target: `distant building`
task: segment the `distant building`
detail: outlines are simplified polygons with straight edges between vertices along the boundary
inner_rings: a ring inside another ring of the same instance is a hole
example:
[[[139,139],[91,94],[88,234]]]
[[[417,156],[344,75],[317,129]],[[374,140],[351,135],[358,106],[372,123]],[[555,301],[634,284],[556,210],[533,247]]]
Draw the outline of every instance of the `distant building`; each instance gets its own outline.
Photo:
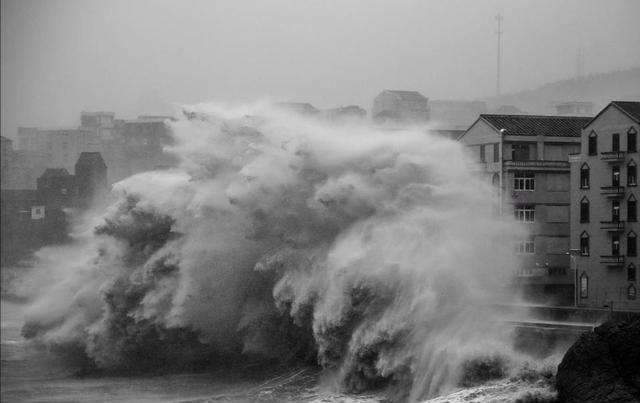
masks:
[[[593,116],[593,112],[594,102],[584,102],[572,101],[570,102],[566,102],[560,103],[555,106],[557,115],[566,116]]]
[[[527,115],[528,113],[520,109],[513,105],[501,105],[501,106],[491,112],[491,114],[502,115]]]
[[[357,121],[365,119],[367,114],[364,109],[356,105],[349,105],[336,108],[328,109],[323,112],[324,118],[331,122],[340,122]]]
[[[528,237],[514,241],[515,250],[521,255],[521,266],[515,275],[517,281],[531,299],[559,304],[572,304],[574,277],[569,268],[569,200],[570,182],[569,155],[580,150],[580,129],[591,119],[582,117],[535,116],[517,115],[481,115],[459,139],[477,159],[480,169],[496,188],[501,207],[501,214],[512,215],[528,229]]]
[[[285,110],[307,116],[313,116],[317,115],[321,112],[312,105],[308,103],[292,102],[280,102],[275,105]]]
[[[111,112],[91,112],[81,111],[81,128],[86,129],[93,129],[100,140],[110,140],[115,138],[115,113]]]
[[[1,157],[0,161],[1,165],[0,171],[1,181],[2,186],[1,187],[3,190],[8,185],[10,178],[11,169],[13,162],[13,156],[14,152],[13,147],[13,141],[6,137],[0,135],[0,145]]]
[[[372,111],[372,119],[377,122],[382,123],[386,122],[397,123],[423,123],[429,120],[428,98],[416,91],[383,90],[374,100]]]
[[[37,180],[36,202],[43,210],[38,217],[43,220],[40,232],[39,237],[43,245],[60,243],[66,240],[68,232],[68,224],[65,209],[77,206],[77,186],[74,175],[71,175],[65,168],[48,168]]]
[[[22,150],[40,153],[46,155],[47,167],[62,168],[72,170],[75,162],[82,151],[100,151],[100,140],[96,131],[88,128],[76,127],[34,128],[19,127],[18,130],[18,148]]]
[[[157,169],[161,167],[167,167],[174,166],[177,162],[175,157],[164,152],[164,148],[173,144],[173,140],[167,122],[173,118],[162,116],[146,116],[142,115],[136,119],[124,120],[121,126],[120,133],[123,149],[123,167],[128,176],[137,173]]]
[[[38,204],[36,200],[36,190],[30,190],[2,189],[0,200],[1,219],[0,232],[0,264],[3,266],[14,264],[42,246],[42,242],[41,238],[43,222],[41,215],[43,211],[39,210]]]
[[[82,152],[79,158],[75,165],[75,178],[77,189],[77,205],[81,208],[87,208],[94,204],[97,200],[103,199],[108,193],[107,176],[107,167],[99,152]]]
[[[13,147],[13,140],[2,136],[2,160],[0,189],[36,189],[36,177],[43,172],[47,165],[46,154],[32,151],[16,150]]]
[[[578,282],[576,299],[579,306],[598,308],[606,307],[615,310],[640,310],[640,299],[638,295],[638,236],[640,229],[638,222],[638,165],[640,158],[638,151],[638,133],[640,129],[640,102],[623,102],[613,101],[584,126],[581,139],[582,152],[571,157],[571,245]]]

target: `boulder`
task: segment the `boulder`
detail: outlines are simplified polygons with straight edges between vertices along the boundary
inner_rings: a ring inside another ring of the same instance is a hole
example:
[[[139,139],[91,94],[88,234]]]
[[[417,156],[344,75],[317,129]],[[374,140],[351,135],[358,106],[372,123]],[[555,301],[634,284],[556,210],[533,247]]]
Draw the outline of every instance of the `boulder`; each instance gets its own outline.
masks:
[[[569,403],[591,403],[640,402],[640,314],[630,320],[621,322],[608,322],[581,336],[566,353],[558,368],[556,379],[559,401]]]

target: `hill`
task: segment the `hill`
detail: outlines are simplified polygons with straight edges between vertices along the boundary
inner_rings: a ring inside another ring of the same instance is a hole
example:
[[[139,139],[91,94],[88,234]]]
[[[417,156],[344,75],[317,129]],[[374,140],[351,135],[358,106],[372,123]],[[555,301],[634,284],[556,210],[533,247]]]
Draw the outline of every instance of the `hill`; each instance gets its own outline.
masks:
[[[555,105],[562,102],[573,101],[585,101],[594,103],[594,115],[612,100],[633,101],[640,101],[640,67],[622,71],[591,75],[576,79],[563,80],[546,84],[538,88],[484,99],[489,110],[495,110],[504,105],[510,105],[531,114],[555,114]]]

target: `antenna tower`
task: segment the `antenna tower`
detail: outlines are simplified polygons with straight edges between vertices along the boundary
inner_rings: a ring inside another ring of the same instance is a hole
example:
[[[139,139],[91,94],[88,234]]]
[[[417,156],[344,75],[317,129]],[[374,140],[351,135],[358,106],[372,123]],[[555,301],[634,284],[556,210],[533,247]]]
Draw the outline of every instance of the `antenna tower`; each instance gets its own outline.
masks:
[[[503,18],[500,13],[495,17],[497,21],[497,73],[496,92],[496,96],[500,96],[501,66],[501,37],[503,32],[502,29],[502,22]]]

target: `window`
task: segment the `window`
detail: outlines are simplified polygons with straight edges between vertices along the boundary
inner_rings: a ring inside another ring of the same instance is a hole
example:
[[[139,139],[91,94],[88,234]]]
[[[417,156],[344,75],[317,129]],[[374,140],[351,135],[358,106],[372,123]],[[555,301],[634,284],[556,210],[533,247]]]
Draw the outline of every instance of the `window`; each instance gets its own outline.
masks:
[[[581,234],[580,241],[580,254],[583,256],[589,256],[589,237],[588,233],[584,232]]]
[[[616,151],[614,152],[620,151],[620,136],[618,133],[614,133],[613,135],[612,133],[612,151]]]
[[[531,223],[535,222],[535,205],[516,205],[514,210],[515,214],[515,219],[520,222]]]
[[[620,239],[619,235],[612,235],[611,242],[611,255],[615,256],[619,256],[620,254]]]
[[[633,263],[629,265],[627,271],[627,281],[635,282],[636,280],[636,269]]]
[[[627,133],[627,152],[637,152],[637,132],[632,126]]]
[[[517,161],[524,161],[529,160],[529,145],[527,144],[512,144],[512,160]]]
[[[588,276],[583,272],[580,277],[580,297],[583,298],[588,298]]]
[[[627,201],[627,221],[632,222],[636,222],[637,220],[637,202],[634,196],[632,194]]]
[[[633,300],[637,299],[636,298],[636,289],[634,285],[632,284],[628,286],[627,295],[628,299]]]
[[[535,174],[532,172],[516,172],[514,176],[514,190],[523,191],[535,191]]]
[[[593,156],[593,155],[597,155],[597,136],[594,130],[589,134],[588,141],[588,155]]]
[[[485,145],[480,145],[479,151],[480,153],[480,161],[482,162],[486,162],[485,147]]]
[[[580,188],[589,188],[590,186],[590,169],[588,165],[587,164],[583,164],[580,171]]]
[[[499,152],[499,143],[494,143],[493,146],[493,162],[499,162],[500,157]]]
[[[528,239],[526,240],[522,240],[516,243],[516,253],[525,254],[531,254],[535,253],[535,243],[533,239]]]
[[[613,200],[612,203],[612,208],[611,212],[612,222],[619,222],[620,220],[620,202],[617,200]]]
[[[633,160],[628,163],[627,168],[627,185],[630,186],[636,186],[637,184],[637,168],[636,164]]]
[[[588,199],[584,196],[580,204],[580,221],[581,223],[585,223],[589,222],[589,207],[590,207]]]
[[[612,169],[612,186],[614,186],[615,187],[620,186],[620,167],[618,166],[613,166]]]
[[[637,256],[637,238],[635,232],[631,231],[627,236],[627,256],[629,256],[633,257]]]

